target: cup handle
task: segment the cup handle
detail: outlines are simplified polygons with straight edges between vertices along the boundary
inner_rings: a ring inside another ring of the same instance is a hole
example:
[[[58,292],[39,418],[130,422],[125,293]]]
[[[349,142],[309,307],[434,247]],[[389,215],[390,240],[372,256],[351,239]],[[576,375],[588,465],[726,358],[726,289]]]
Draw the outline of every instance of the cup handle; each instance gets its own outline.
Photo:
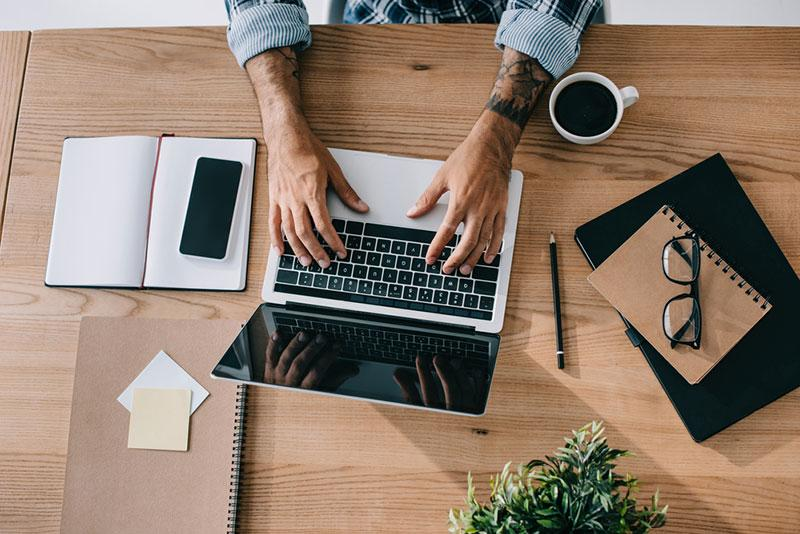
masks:
[[[621,89],[620,92],[623,104],[623,108],[626,108],[636,103],[639,99],[639,95],[638,91],[634,86],[628,86]]]

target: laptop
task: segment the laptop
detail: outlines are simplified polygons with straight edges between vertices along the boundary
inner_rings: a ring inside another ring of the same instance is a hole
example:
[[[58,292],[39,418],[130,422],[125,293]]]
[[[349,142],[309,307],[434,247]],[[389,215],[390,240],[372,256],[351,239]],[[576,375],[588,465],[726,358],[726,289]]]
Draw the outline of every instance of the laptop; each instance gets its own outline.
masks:
[[[363,215],[350,210],[332,193],[328,195],[328,207],[334,225],[348,251],[348,258],[340,260],[328,249],[332,264],[324,270],[315,264],[303,268],[288,245],[282,257],[270,251],[262,294],[264,303],[257,309],[212,373],[214,377],[256,384],[469,415],[481,415],[485,411],[503,323],[522,188],[522,174],[514,169],[510,174],[506,225],[501,251],[490,265],[480,260],[470,275],[445,275],[440,267],[457,244],[464,226],[460,225],[439,261],[432,265],[425,264],[427,249],[446,213],[449,197],[446,193],[432,211],[414,220],[404,215],[429,184],[442,162],[339,149],[329,149],[350,183],[371,209]],[[288,345],[297,344],[302,332],[305,340],[318,340],[326,346],[312,357],[302,357]],[[287,357],[297,359],[303,371],[286,381]],[[285,350],[275,353],[270,341],[276,331]]]

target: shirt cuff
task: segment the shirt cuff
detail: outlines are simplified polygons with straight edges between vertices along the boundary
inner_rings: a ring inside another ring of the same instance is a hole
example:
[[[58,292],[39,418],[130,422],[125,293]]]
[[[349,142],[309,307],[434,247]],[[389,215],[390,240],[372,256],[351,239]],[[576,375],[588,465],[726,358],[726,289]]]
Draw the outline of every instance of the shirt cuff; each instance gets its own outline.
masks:
[[[554,16],[531,9],[515,9],[504,11],[495,37],[495,46],[502,50],[506,46],[525,54],[537,60],[540,64],[555,80],[563,75],[575,63],[580,51],[580,33]]]
[[[302,8],[295,5],[283,4],[263,4],[254,6],[238,11],[232,11],[227,33],[228,44],[241,68],[251,58],[269,49],[284,47],[293,47],[297,52],[309,47],[311,43],[311,35],[307,12]]]

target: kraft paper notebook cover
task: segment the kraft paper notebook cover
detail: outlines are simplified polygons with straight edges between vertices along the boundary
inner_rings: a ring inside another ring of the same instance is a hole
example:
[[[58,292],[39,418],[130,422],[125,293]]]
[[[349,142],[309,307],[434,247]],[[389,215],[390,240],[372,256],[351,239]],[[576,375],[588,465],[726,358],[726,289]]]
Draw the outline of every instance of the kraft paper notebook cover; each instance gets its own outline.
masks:
[[[242,325],[239,321],[174,320],[91,317],[82,320],[76,363],[61,528],[62,533],[149,533],[164,532],[221,533],[234,531],[238,469],[242,427],[240,414],[243,407],[245,390],[242,386],[209,378],[209,373]],[[210,393],[190,418],[188,452],[128,449],[129,411],[116,399],[120,394],[162,348]]]
[[[589,281],[630,324],[691,384],[697,384],[770,309],[771,305],[738,273],[700,236],[700,271],[698,276],[699,298],[702,319],[701,342],[698,349],[679,344],[672,348],[663,331],[662,318],[665,304],[674,296],[688,292],[688,287],[672,282],[663,274],[662,257],[664,246],[669,240],[692,231],[691,226],[670,208],[663,206],[588,277]]]
[[[712,243],[715,251],[735,266],[735,270],[767,296],[773,307],[698,384],[691,385],[623,318],[624,330],[632,344],[641,351],[692,437],[697,441],[702,441],[800,386],[800,336],[797,331],[797,319],[800,315],[800,279],[721,155],[717,154],[665,181],[579,227],[574,237],[592,268],[597,268],[663,205],[671,205],[692,223],[697,231]]]

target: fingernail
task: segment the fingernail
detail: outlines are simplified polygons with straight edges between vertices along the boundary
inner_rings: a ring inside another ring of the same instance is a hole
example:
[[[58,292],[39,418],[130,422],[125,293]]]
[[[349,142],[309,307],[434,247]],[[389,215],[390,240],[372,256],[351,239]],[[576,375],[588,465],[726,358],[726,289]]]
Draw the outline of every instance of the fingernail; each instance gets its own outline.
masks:
[[[305,331],[301,331],[298,337],[299,341],[304,342],[308,339],[308,335]]]
[[[368,206],[363,200],[359,200],[357,203],[358,208],[365,211],[368,210]]]
[[[324,269],[328,268],[330,265],[330,261],[327,259],[322,259],[318,261],[319,266]]]
[[[300,256],[299,260],[302,266],[308,267],[311,263],[311,258],[306,255],[302,255],[304,256]]]
[[[275,255],[277,256],[281,256],[281,254],[280,250],[277,246],[273,246],[272,249]]]
[[[452,272],[452,268],[448,266],[446,266],[442,268],[442,272],[446,274],[451,274]]]
[[[277,331],[273,333],[271,337],[273,341],[277,341],[279,339],[279,335],[278,335]]]
[[[490,263],[495,259],[495,255],[493,254],[489,255],[488,254],[485,258],[486,263]]]
[[[346,252],[339,251],[341,252],[337,252],[337,256],[341,259],[345,259],[347,256],[347,252],[345,251]]]
[[[472,269],[469,265],[465,264],[463,264],[460,268],[460,272],[464,275],[469,275]]]
[[[415,205],[414,205],[407,211],[406,216],[412,216],[417,210],[417,206]]]
[[[325,337],[321,334],[318,334],[315,340],[316,345],[317,344],[324,344],[326,341]]]

